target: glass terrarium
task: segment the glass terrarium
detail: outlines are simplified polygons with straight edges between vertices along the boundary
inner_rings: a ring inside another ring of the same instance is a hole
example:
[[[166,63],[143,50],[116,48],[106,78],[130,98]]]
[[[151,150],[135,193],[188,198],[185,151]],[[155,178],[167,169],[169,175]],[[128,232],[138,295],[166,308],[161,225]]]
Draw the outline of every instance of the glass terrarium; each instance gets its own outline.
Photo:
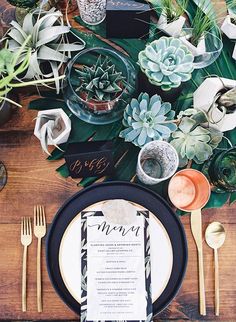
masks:
[[[210,161],[206,163],[205,167],[203,168],[203,172],[206,174],[210,181],[213,186],[213,191],[220,193],[227,192],[232,192],[236,191],[236,147],[233,147],[227,150],[224,150],[214,155],[214,156]]]
[[[219,56],[223,47],[222,39],[218,37],[218,36],[211,32],[206,31],[203,36],[199,41],[197,47],[193,46],[191,43],[192,28],[183,28],[182,33],[180,38],[193,54],[194,56],[194,67],[195,69],[199,69],[204,68],[212,64]]]
[[[92,48],[84,50],[75,56],[70,62],[67,67],[64,91],[64,98],[70,110],[80,119],[93,124],[109,124],[122,118],[124,109],[136,92],[136,71],[132,63],[123,54],[111,49],[99,48]]]

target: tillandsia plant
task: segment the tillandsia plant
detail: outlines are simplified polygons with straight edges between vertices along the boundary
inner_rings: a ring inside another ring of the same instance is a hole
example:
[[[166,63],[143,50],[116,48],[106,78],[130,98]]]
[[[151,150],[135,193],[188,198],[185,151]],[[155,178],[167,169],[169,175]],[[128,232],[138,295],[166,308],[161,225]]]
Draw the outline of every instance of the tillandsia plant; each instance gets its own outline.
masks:
[[[191,24],[191,28],[192,28],[191,32],[191,36],[189,40],[193,46],[198,47],[196,46],[200,43],[198,42],[203,38],[205,33],[209,32],[215,28],[215,31],[219,29],[217,26],[216,20],[214,16],[215,14],[212,9],[211,9],[207,7],[205,8],[206,12],[205,14],[202,8],[198,6],[193,20]]]
[[[34,11],[27,14],[24,19],[22,24],[20,24],[15,21],[10,22],[12,26],[7,35],[9,42],[9,50],[14,53],[16,49],[22,46],[28,36],[31,36],[29,42],[27,42],[25,50],[21,54],[18,60],[18,64],[22,63],[29,50],[31,54],[30,61],[27,69],[21,79],[35,79],[42,80],[53,77],[55,78],[55,84],[58,93],[60,89],[60,83],[57,76],[62,73],[63,64],[67,62],[71,56],[71,51],[78,51],[84,48],[85,44],[81,39],[79,43],[70,44],[67,35],[70,31],[70,27],[65,25],[64,25],[62,13],[52,8],[51,10],[47,11],[40,9]]]
[[[185,82],[191,79],[191,75],[193,70],[193,62],[194,58],[188,48],[182,44],[181,40],[171,37],[162,37],[159,39],[154,41],[147,45],[145,49],[139,53],[139,63],[141,70],[145,73],[148,78],[149,82],[157,86],[160,86],[162,90],[167,91],[179,87],[182,82]]]
[[[127,128],[120,132],[120,137],[125,139],[125,141],[131,142],[135,145],[141,147],[147,143],[153,140],[163,140],[169,139],[171,133],[175,131],[177,127],[173,120],[175,113],[171,108],[171,104],[167,102],[162,102],[161,97],[157,95],[151,97],[146,93],[141,93],[137,99],[133,98],[130,104],[128,104],[124,112],[123,125]]]
[[[78,75],[78,81],[79,87],[76,88],[76,91],[79,92],[80,96],[87,101],[94,100],[102,102],[112,101],[122,91],[122,87],[125,81],[125,77],[122,76],[122,72],[118,72],[115,66],[108,57],[103,60],[101,54],[97,60],[95,65],[89,66],[85,66],[81,69],[74,69]]]
[[[222,141],[223,133],[215,129],[211,128],[207,128],[203,126],[208,120],[206,114],[202,111],[190,108],[182,112],[177,116],[180,122],[176,131],[172,134],[170,142],[177,152],[179,156],[179,163],[180,167],[185,166],[188,162],[188,160],[192,160],[198,164],[201,164],[208,160],[213,153],[213,151],[218,145]]]
[[[27,49],[27,44],[31,41],[31,36],[28,36],[18,50],[14,54],[9,50],[6,42],[6,46],[0,50],[0,102],[4,101],[4,100],[9,102],[20,107],[21,105],[13,101],[7,97],[8,93],[14,88],[18,88],[33,85],[42,84],[55,81],[55,78],[51,78],[44,80],[37,80],[25,82],[23,81],[19,81],[17,77],[26,71],[30,63],[31,59],[31,53],[30,49]],[[64,78],[64,75],[57,77],[58,81],[59,80]],[[24,57],[25,58],[21,59],[22,53],[24,53]],[[18,64],[19,60],[22,61]]]
[[[149,0],[149,1],[153,6],[154,10],[158,12],[156,13],[160,13],[166,17],[167,21],[167,23],[170,23],[176,20],[184,14],[188,4],[188,0],[183,0],[180,2],[182,3],[171,0],[161,0],[158,4],[156,0]]]

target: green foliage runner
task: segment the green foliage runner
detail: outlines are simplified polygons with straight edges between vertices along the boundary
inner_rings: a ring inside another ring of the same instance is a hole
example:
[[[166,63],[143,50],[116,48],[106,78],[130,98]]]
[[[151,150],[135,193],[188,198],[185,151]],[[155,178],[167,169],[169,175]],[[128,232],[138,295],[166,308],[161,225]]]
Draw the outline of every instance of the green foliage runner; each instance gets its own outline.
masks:
[[[134,178],[136,171],[136,165],[139,148],[130,143],[126,143],[121,139],[117,137],[123,128],[121,120],[112,124],[100,126],[86,123],[71,114],[61,96],[56,96],[51,93],[46,93],[44,98],[33,101],[29,104],[29,109],[41,110],[51,108],[61,108],[70,116],[72,123],[72,131],[68,142],[60,146],[62,150],[65,150],[68,143],[85,141],[92,138],[92,140],[114,140],[114,147],[115,175],[104,180],[120,180],[129,181]],[[232,79],[236,79],[236,71],[235,62],[232,57],[234,43],[227,38],[223,36],[223,40],[224,46],[220,56],[213,64],[206,68],[193,71],[192,80],[187,82],[179,98],[172,105],[172,109],[176,111],[176,115],[182,110],[192,107],[192,103],[193,93],[206,77],[218,75],[218,76]],[[103,24],[89,28],[93,33],[82,32],[75,29],[71,31],[86,42],[86,48],[97,47],[104,47],[109,48],[113,47],[107,42],[100,39],[105,36],[105,26]],[[146,41],[141,39],[112,39],[113,43],[127,53],[138,69],[137,61],[139,52],[145,48]],[[226,202],[233,203],[236,199],[236,193],[217,193],[212,192],[211,197],[205,208],[218,208],[223,206]],[[167,190],[168,182],[154,186],[149,186],[149,188],[157,192],[167,200]],[[189,3],[186,11],[191,21],[197,8],[196,1],[192,0]],[[63,158],[63,152],[56,148],[48,159],[49,161],[56,160]],[[236,129],[225,133],[225,136],[230,140],[233,145],[236,145]],[[155,30],[155,26],[151,26],[151,36],[148,41],[161,37],[161,32]],[[56,170],[63,176],[66,177],[69,175],[66,163]],[[85,178],[79,184],[84,187],[96,181],[98,178]],[[220,148],[224,148],[228,147],[226,139],[221,141]],[[81,25],[85,25],[80,18],[76,16],[75,20]],[[197,165],[193,162],[192,167],[201,170],[202,165]],[[136,178],[134,182],[138,182]]]

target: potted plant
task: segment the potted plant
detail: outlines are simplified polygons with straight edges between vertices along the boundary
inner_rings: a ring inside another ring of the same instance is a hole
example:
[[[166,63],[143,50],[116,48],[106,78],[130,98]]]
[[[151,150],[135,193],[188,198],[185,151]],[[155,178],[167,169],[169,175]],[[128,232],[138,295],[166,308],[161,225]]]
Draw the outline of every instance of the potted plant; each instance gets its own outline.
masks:
[[[97,124],[104,124],[113,122],[121,118],[125,107],[132,97],[136,90],[136,72],[133,65],[126,56],[112,49],[100,48],[99,47],[84,50],[73,58],[68,65],[66,73],[66,87],[64,91],[65,100],[68,106],[75,115],[87,122]]]
[[[70,44],[68,38],[68,33],[71,31],[69,26],[64,25],[62,13],[53,8],[47,12],[41,9],[28,13],[21,24],[14,21],[11,22],[12,27],[8,32],[7,36],[9,43],[9,51],[14,52],[16,48],[19,48],[28,36],[31,36],[31,40],[26,44],[26,50],[22,54],[19,63],[25,56],[29,49],[30,53],[31,51],[30,62],[24,74],[21,75],[21,79],[25,80],[30,80],[35,79],[39,80],[55,77],[55,86],[58,94],[60,87],[60,82],[57,76],[63,73],[63,66],[69,60],[72,51],[78,51],[84,48],[85,44],[82,40],[77,43]]]
[[[202,68],[207,66],[213,63],[218,57],[223,47],[221,39],[216,35],[220,35],[219,29],[216,22],[214,14],[210,9],[206,14],[201,7],[198,7],[190,28],[184,28],[180,37],[180,39],[183,43],[192,53],[194,57],[194,68]]]
[[[195,109],[202,110],[206,112],[208,116],[208,120],[211,126],[212,127],[220,130],[223,132],[233,129],[236,125],[236,80],[229,79],[217,77],[211,77],[204,80],[203,82],[193,94],[193,105]]]
[[[154,91],[161,95],[164,100],[172,101],[180,94],[182,81],[183,83],[191,79],[193,68],[193,62],[194,58],[192,54],[186,46],[179,39],[171,37],[162,37],[147,45],[145,49],[139,53],[138,60],[141,69],[151,84],[155,85]],[[147,83],[145,90],[149,91],[150,86]],[[145,84],[143,80],[141,84]]]
[[[157,23],[158,28],[170,36],[177,37],[179,36],[184,25],[186,20],[187,19],[183,16],[187,7],[188,0],[184,0],[181,4],[172,0],[161,0],[160,2],[160,6],[155,7],[155,1],[149,0],[154,5],[154,9],[161,12],[158,20]]]
[[[6,42],[6,46],[0,50],[0,104],[0,123],[1,125],[8,121],[11,115],[11,104],[21,107],[20,104],[10,99],[9,95],[13,88],[20,88],[33,85],[42,84],[48,83],[56,80],[52,78],[44,80],[36,80],[28,82],[18,81],[18,76],[22,74],[28,67],[30,63],[31,53],[29,49],[27,51],[26,47],[32,36],[28,36],[20,48],[14,53],[9,50]],[[20,58],[25,51],[24,58],[19,65],[18,62]],[[59,80],[64,78],[64,75],[58,77]]]

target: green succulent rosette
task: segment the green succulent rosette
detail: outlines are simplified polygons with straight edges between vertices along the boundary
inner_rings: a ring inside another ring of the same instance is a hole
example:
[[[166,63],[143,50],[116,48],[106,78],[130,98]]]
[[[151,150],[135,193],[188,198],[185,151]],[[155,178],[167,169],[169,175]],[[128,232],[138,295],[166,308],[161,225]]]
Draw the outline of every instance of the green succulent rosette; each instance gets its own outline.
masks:
[[[148,78],[149,82],[157,86],[161,87],[162,90],[167,91],[180,86],[182,82],[185,82],[191,79],[193,69],[193,62],[194,58],[192,54],[188,49],[179,39],[171,37],[162,37],[159,39],[154,41],[147,45],[145,49],[139,53],[138,59],[141,70],[145,73]]]
[[[173,120],[175,113],[171,108],[171,104],[168,102],[162,102],[160,95],[155,95],[151,97],[146,93],[141,93],[137,99],[133,98],[130,104],[128,104],[124,112],[123,125],[127,128],[120,132],[120,137],[125,139],[125,141],[130,142],[137,146],[142,147],[147,143],[153,140],[166,140],[170,138],[172,132],[174,132],[177,128],[177,127]]]
[[[176,131],[171,135],[171,144],[176,150],[179,156],[179,163],[180,167],[187,166],[188,160],[192,160],[198,164],[202,164],[203,163],[210,158],[213,153],[213,151],[218,145],[222,141],[223,133],[213,128],[205,127],[204,126],[208,120],[204,112],[194,109],[190,108],[185,111],[181,112],[178,116],[181,120]]]

